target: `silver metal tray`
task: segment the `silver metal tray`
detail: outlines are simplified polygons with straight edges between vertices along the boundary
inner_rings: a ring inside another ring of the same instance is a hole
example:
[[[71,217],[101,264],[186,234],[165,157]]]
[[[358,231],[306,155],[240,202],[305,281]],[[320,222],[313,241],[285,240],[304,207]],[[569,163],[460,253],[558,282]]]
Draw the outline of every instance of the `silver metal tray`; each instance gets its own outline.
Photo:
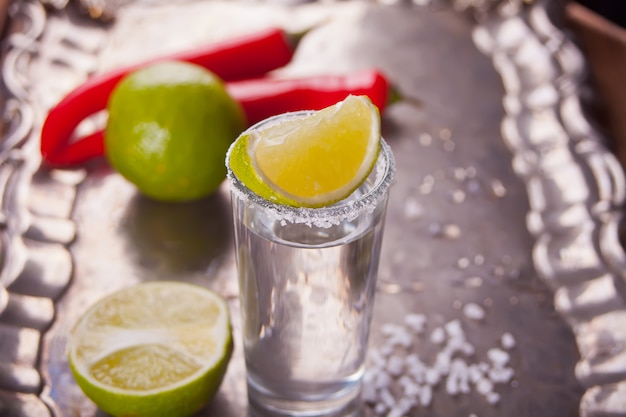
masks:
[[[24,0],[9,4],[10,20],[2,62],[5,128],[0,146],[0,184],[2,188],[0,300],[0,416],[102,416],[77,387],[69,372],[64,350],[68,331],[85,308],[109,292],[145,280],[177,279],[210,287],[229,299],[238,343],[239,316],[227,186],[210,198],[191,204],[164,205],[141,197],[132,186],[100,162],[79,170],[66,171],[42,169],[38,152],[39,130],[47,109],[90,74],[269,25],[279,25],[291,30],[320,24],[304,38],[293,62],[280,73],[290,75],[346,71],[375,66],[383,70],[409,100],[392,105],[384,116],[383,133],[397,157],[398,173],[390,202],[372,330],[370,366],[374,368],[389,345],[389,330],[404,325],[407,315],[420,314],[427,326],[400,355],[417,354],[427,363],[442,349],[429,335],[456,320],[473,351],[457,355],[467,365],[488,362],[489,352],[501,347],[501,336],[512,335],[516,343],[506,351],[513,377],[494,385],[491,397],[470,383],[469,391],[455,393],[443,382],[434,387],[432,400],[417,402],[407,415],[434,416],[626,416],[626,334],[625,257],[619,240],[625,189],[623,171],[585,110],[588,93],[585,59],[560,24],[561,6],[558,2],[513,2],[353,1],[294,4],[245,1],[121,2],[111,22],[94,21],[67,5]],[[246,414],[245,370],[239,342],[218,396],[200,415],[242,416]],[[374,416],[379,400],[365,406],[363,415]],[[397,379],[389,391],[398,399],[401,395]]]

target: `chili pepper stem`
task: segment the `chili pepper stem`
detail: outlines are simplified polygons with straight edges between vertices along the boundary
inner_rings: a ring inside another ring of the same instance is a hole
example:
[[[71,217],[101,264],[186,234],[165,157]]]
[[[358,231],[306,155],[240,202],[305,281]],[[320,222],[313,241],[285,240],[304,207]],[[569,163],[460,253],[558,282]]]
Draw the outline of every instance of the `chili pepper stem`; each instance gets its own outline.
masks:
[[[323,19],[322,21],[318,22],[307,27],[301,30],[293,31],[286,31],[285,35],[289,44],[293,48],[294,52],[300,44],[303,38],[308,34],[314,30],[320,27],[331,19]]]

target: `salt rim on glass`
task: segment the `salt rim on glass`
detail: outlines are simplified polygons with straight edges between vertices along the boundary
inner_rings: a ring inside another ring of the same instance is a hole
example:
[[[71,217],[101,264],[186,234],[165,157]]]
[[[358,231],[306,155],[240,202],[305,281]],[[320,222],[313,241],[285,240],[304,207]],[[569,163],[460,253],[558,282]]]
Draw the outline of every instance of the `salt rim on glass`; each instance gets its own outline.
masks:
[[[241,200],[263,207],[268,215],[283,224],[302,224],[322,228],[328,228],[346,221],[353,221],[364,213],[372,213],[376,207],[387,194],[388,190],[395,181],[395,160],[390,147],[381,136],[381,146],[374,168],[363,184],[370,184],[364,194],[354,197],[358,190],[346,198],[330,206],[316,208],[296,207],[278,204],[260,196],[249,189],[235,176],[230,167],[230,157],[236,141],[231,144],[225,159],[227,170],[227,175],[231,189]],[[311,111],[299,111],[274,116],[256,124],[246,130],[242,134],[248,134],[263,127],[268,127],[276,123],[278,119],[302,117],[314,113]]]

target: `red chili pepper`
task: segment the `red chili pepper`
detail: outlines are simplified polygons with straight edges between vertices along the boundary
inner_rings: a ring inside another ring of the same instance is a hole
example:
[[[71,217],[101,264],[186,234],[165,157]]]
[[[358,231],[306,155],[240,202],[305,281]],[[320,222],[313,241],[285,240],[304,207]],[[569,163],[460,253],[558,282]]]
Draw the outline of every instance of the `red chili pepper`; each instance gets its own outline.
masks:
[[[225,81],[261,76],[272,70],[279,68],[289,63],[293,56],[295,41],[302,35],[296,35],[292,38],[281,29],[273,28],[227,41],[217,43],[198,49],[155,59],[148,62],[167,59],[185,61],[197,64],[209,69]],[[109,97],[116,85],[124,76],[147,63],[143,63],[111,71],[105,74],[92,77],[61,100],[49,113],[42,128],[40,149],[45,161],[54,162],[66,146],[71,135],[82,120],[106,108]]]
[[[387,106],[398,98],[395,91],[381,73],[375,70],[365,70],[355,73],[336,75],[324,75],[289,79],[265,78],[228,82],[227,88],[232,97],[242,105],[249,124],[251,125],[268,117],[287,112],[303,110],[318,110],[334,104],[344,99],[350,94],[368,96],[382,113]],[[73,165],[82,163],[104,154],[104,135],[101,130],[74,142],[56,154],[48,156],[47,161],[54,165]]]
[[[250,125],[275,115],[287,112],[303,110],[319,110],[332,105],[346,98],[349,94],[356,95],[367,95],[382,113],[388,104],[396,99],[393,90],[385,77],[379,71],[369,69],[347,74],[325,75],[297,78],[272,79],[264,78],[231,82],[227,84],[228,91],[243,107]]]

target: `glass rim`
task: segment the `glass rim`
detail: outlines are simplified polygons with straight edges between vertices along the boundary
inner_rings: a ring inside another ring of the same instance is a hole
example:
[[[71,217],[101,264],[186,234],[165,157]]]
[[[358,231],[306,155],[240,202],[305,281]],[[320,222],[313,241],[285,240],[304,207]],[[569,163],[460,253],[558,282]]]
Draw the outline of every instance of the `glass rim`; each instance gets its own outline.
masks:
[[[335,225],[347,220],[354,220],[364,212],[373,212],[376,207],[387,195],[389,190],[395,179],[395,160],[390,147],[381,136],[380,141],[381,145],[377,159],[371,174],[375,173],[376,179],[369,190],[359,197],[352,199],[348,197],[332,205],[314,208],[306,207],[296,207],[277,203],[267,199],[255,193],[239,180],[230,167],[230,160],[231,152],[236,141],[231,145],[226,158],[227,175],[231,192],[235,192],[238,197],[243,201],[257,205],[271,213],[279,220],[291,223],[300,223],[325,227]],[[240,135],[244,135],[266,123],[270,123],[278,118],[289,117],[296,117],[313,113],[310,111],[301,111],[274,116],[258,123],[249,128]]]

